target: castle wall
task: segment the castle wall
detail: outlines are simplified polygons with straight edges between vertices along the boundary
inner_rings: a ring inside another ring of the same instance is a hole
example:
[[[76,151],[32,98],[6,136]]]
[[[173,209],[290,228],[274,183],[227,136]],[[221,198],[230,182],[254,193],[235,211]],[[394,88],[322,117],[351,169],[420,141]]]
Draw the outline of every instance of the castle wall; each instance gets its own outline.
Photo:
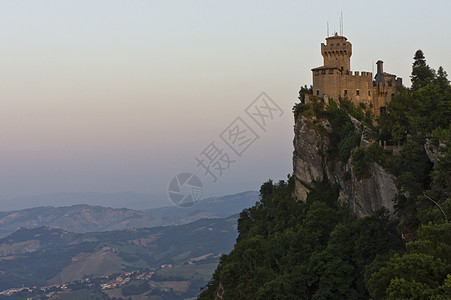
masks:
[[[336,91],[338,91],[339,85],[338,75],[339,71],[336,69],[324,69],[322,70],[317,70],[313,72],[313,77],[314,95],[321,97],[327,100],[328,97],[335,98],[339,97]]]
[[[369,106],[372,101],[373,92],[372,91],[372,73],[368,72],[356,72],[353,74],[349,73],[348,75],[344,75],[340,76],[340,86],[339,84],[340,91],[339,95],[342,97],[346,97],[349,99],[357,106],[361,103],[363,103],[368,106]]]
[[[346,37],[336,35],[326,38],[326,44],[321,43],[321,54],[324,60],[324,66],[312,69],[313,74],[313,94],[324,99],[332,98],[336,100],[340,97],[346,98],[350,100],[357,106],[364,103],[367,108],[372,107],[374,115],[379,116],[381,107],[386,106],[393,96],[398,94],[402,87],[402,79],[398,78],[394,75],[383,72],[383,61],[379,60],[377,63],[377,72],[374,82],[372,72],[354,72],[350,71],[350,58],[352,54],[352,44],[348,42]]]
[[[373,92],[372,73],[368,72],[361,72],[363,73],[356,72],[353,74],[350,72],[343,74],[337,69],[322,69],[322,70],[313,70],[313,80],[314,94],[325,99],[329,98],[337,99],[340,97],[345,97],[351,100],[355,105],[359,105],[359,103],[364,103],[369,106],[372,101]]]
[[[380,82],[374,81],[373,84],[374,104],[374,108],[373,112],[376,116],[380,115],[380,107],[386,107],[393,96],[397,95],[401,91],[402,85],[402,79],[390,74],[384,73],[384,81]]]

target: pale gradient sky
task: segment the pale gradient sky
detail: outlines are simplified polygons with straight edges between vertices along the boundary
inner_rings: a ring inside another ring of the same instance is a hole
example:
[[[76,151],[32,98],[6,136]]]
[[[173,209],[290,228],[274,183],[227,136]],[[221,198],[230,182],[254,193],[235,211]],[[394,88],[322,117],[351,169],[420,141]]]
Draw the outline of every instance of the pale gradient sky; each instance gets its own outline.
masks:
[[[300,86],[311,83],[311,69],[321,65],[320,44],[326,38],[326,21],[330,23],[330,31],[338,30],[340,10],[344,15],[344,34],[353,45],[351,69],[361,71],[372,71],[372,63],[381,58],[384,62],[384,70],[402,77],[405,85],[410,85],[409,76],[414,52],[420,48],[424,51],[428,64],[436,69],[441,65],[451,73],[450,1],[126,1],[15,1],[0,1],[0,199],[24,195],[69,192],[111,192],[130,191],[165,195],[168,181],[181,171],[197,173],[207,187],[206,195],[224,195],[258,188],[267,178],[284,179],[291,170],[293,123],[291,110]],[[258,132],[262,137],[214,184],[196,167],[194,158],[238,116],[243,114],[243,109],[263,90],[286,112],[282,118],[271,123],[267,133]]]

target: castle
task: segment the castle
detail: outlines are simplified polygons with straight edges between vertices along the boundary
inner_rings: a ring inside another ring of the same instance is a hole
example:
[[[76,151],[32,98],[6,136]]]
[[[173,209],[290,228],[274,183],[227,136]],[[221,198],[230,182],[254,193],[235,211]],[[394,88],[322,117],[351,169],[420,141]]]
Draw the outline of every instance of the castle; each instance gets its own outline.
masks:
[[[383,63],[381,60],[377,61],[377,72],[373,81],[372,72],[352,72],[350,69],[350,58],[352,54],[352,45],[346,37],[336,34],[326,38],[326,44],[321,43],[321,52],[324,61],[323,66],[312,69],[313,83],[313,95],[320,97],[324,100],[331,98],[336,100],[340,97],[346,98],[350,100],[356,105],[364,104],[368,108],[372,108],[374,114],[379,115],[393,96],[399,93],[402,86],[402,80],[395,75],[383,72]]]

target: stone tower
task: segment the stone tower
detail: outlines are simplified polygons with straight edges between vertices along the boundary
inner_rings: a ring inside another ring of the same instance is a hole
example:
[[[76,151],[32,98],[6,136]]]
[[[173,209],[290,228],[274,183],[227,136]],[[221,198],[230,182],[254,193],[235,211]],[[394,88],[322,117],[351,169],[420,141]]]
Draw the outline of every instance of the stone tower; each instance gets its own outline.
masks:
[[[346,37],[340,36],[336,33],[331,37],[326,38],[326,44],[322,43],[321,46],[321,53],[323,57],[323,67],[333,67],[338,69],[342,72],[350,71],[350,58],[352,54],[352,43],[348,42]]]

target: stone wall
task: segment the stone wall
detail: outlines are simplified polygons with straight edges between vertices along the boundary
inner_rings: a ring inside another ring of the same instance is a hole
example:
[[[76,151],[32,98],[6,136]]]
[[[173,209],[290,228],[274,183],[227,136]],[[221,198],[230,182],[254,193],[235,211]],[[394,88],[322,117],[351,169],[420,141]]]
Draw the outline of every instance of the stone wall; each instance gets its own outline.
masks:
[[[359,103],[364,103],[369,106],[372,102],[373,90],[372,73],[368,72],[342,72],[337,69],[331,68],[318,68],[313,70],[313,91],[314,95],[327,99],[329,97],[334,99],[338,99],[338,97],[346,97],[352,101],[355,105],[359,105]]]
[[[346,37],[336,35],[326,38],[326,44],[321,43],[321,54],[323,57],[323,66],[312,69],[313,81],[313,95],[323,98],[327,103],[327,98],[332,98],[336,100],[340,97],[345,97],[351,100],[357,106],[362,103],[369,107],[373,107],[373,115],[379,116],[381,107],[386,106],[393,96],[400,92],[402,85],[402,80],[394,75],[383,72],[383,61],[377,61],[377,72],[374,82],[372,72],[352,72],[350,69],[350,58],[352,54],[352,44],[348,42]]]

